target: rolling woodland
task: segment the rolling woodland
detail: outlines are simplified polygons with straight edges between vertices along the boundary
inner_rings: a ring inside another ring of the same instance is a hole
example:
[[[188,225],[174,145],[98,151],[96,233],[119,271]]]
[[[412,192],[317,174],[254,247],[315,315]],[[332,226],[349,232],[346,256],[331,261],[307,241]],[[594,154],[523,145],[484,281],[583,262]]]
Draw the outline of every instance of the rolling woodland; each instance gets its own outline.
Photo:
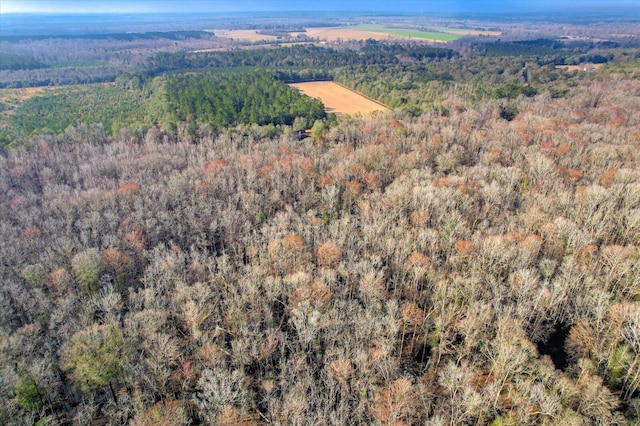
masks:
[[[336,49],[333,63],[305,63],[307,57],[273,49],[207,53],[186,66],[178,60],[195,54],[164,53],[109,86],[91,87],[95,115],[42,132],[42,114],[27,131],[22,128],[30,115],[19,110],[72,92],[25,100],[9,117],[0,162],[0,424],[258,425],[367,424],[379,425],[460,424],[632,425],[640,421],[640,70],[638,47],[594,45],[560,49],[544,40],[504,48],[492,56],[485,44],[458,44],[459,51],[369,42]],[[294,73],[329,76],[395,108],[394,113],[326,118],[319,101],[303,97],[283,84]],[[213,59],[251,57],[264,58],[265,66],[241,64],[235,79],[210,64]],[[580,62],[588,57],[608,64],[591,72],[562,70],[554,65]],[[275,97],[242,103],[248,86]],[[120,116],[111,115],[104,105],[129,105]],[[40,114],[65,110],[61,104]],[[34,54],[29,68],[43,60]]]

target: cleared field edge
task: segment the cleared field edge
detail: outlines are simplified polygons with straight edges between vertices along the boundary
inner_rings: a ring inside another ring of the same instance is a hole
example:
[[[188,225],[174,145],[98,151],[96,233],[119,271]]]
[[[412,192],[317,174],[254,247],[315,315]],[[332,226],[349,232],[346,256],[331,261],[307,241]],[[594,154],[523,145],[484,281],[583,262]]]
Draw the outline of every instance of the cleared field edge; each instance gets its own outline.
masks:
[[[357,95],[367,99],[372,102],[380,106],[381,106],[387,110],[392,110],[390,107],[374,99],[369,97],[366,95],[356,91],[338,82],[334,81],[331,82],[335,84]]]
[[[560,69],[564,69],[568,71],[586,71],[594,69],[598,69],[602,67],[604,64],[600,63],[596,64],[592,63],[582,63],[584,64],[574,65],[556,65],[555,68]]]
[[[278,37],[271,35],[263,34],[259,34],[257,30],[243,29],[233,30],[229,30],[219,29],[217,30],[213,30],[215,36],[219,37],[251,42],[266,41],[276,41]]]
[[[383,25],[364,24],[353,27],[356,29],[393,35],[400,37],[404,37],[412,39],[447,43],[458,39],[464,37],[464,34],[456,33],[445,31],[425,31],[413,29],[393,28],[386,27]]]
[[[339,114],[369,114],[375,111],[387,112],[392,110],[389,107],[356,91],[334,81],[321,81],[317,82],[295,83],[288,85],[312,97],[320,98],[323,102],[327,111]],[[345,101],[344,97],[353,97],[349,100]]]
[[[462,37],[461,35],[457,36],[451,34],[439,33],[433,33],[429,35],[426,33],[420,33],[420,37],[414,35],[404,34],[399,34],[389,30],[380,29],[379,31],[372,28],[368,29],[360,26],[343,26],[341,27],[308,27],[306,34],[309,36],[314,37],[331,42],[343,40],[365,40],[369,38],[377,40],[411,40],[429,43],[446,43],[456,38]]]

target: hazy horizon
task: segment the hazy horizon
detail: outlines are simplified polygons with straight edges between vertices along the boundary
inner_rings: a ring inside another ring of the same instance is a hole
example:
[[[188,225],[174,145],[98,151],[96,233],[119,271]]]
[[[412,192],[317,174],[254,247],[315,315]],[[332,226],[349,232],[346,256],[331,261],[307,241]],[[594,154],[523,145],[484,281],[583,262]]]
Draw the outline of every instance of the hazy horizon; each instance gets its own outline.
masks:
[[[480,12],[499,13],[520,13],[530,11],[542,12],[565,11],[613,11],[618,8],[637,9],[640,16],[640,2],[633,0],[555,0],[443,0],[423,1],[401,0],[392,2],[379,0],[365,1],[346,0],[302,1],[280,0],[247,0],[242,2],[226,0],[162,0],[158,1],[140,0],[110,0],[96,1],[74,0],[3,0],[0,4],[0,14],[16,14],[20,13],[41,14],[117,14],[180,13],[254,12],[295,11],[343,11],[366,12],[387,12],[404,13],[421,12],[476,13]]]

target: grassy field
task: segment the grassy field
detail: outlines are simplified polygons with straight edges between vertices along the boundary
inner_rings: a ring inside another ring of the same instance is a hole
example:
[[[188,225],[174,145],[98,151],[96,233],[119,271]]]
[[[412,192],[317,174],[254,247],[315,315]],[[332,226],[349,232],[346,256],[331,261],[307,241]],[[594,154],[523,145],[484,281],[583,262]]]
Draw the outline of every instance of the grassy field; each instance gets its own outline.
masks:
[[[464,36],[465,34],[442,32],[428,32],[410,29],[388,28],[378,25],[363,25],[355,27],[356,28],[362,30],[393,35],[405,38],[418,39],[440,42],[447,42],[456,40]]]
[[[467,34],[460,34],[433,32],[426,32],[408,29],[393,29],[378,25],[358,25],[360,26],[306,28],[306,35],[331,42],[341,40],[364,40],[368,39],[381,40],[399,40],[404,39],[421,40],[427,42],[432,42],[443,43],[459,39]]]
[[[296,88],[306,95],[315,98],[320,98],[324,104],[325,108],[328,113],[345,114],[353,114],[360,113],[364,115],[368,114],[374,111],[389,111],[389,108],[373,101],[366,97],[356,92],[346,88],[334,82],[311,82],[290,84],[290,86]]]

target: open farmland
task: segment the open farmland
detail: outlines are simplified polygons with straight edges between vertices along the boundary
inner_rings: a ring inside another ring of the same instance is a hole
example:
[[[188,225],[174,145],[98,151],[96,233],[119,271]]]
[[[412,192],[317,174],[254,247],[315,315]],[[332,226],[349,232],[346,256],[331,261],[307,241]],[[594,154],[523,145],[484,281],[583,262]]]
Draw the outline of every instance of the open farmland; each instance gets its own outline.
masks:
[[[379,40],[399,39],[402,37],[393,36],[386,33],[347,27],[314,27],[310,28],[306,28],[306,32],[301,34],[305,34],[308,36],[331,42],[342,40],[364,40],[369,39]],[[301,33],[293,33],[292,36],[295,36]]]
[[[454,34],[434,32],[424,32],[416,30],[404,29],[390,29],[382,26],[366,25],[361,26],[345,27],[313,27],[307,28],[305,34],[308,36],[331,42],[342,40],[361,40],[372,39],[380,41],[383,40],[417,40],[427,42],[448,42],[463,37],[463,34]],[[301,33],[292,33],[293,36]]]
[[[369,114],[374,111],[389,111],[389,108],[366,97],[358,93],[331,81],[323,82],[311,82],[290,84],[290,86],[296,88],[305,94],[313,98],[320,98],[324,104],[327,112],[339,114],[354,114],[358,113],[365,114]]]
[[[260,34],[255,30],[220,30],[216,29],[214,33],[217,37],[228,38],[239,41],[251,42],[270,41],[276,41],[278,37],[271,35]]]
[[[445,33],[462,35],[479,36],[501,36],[503,32],[499,31],[478,29],[453,28],[442,27],[428,27],[433,31]]]
[[[406,39],[423,40],[435,42],[445,42],[454,41],[464,36],[465,34],[445,32],[434,32],[422,31],[414,29],[394,28],[388,28],[381,25],[365,25],[356,27],[362,30],[386,34],[399,37]]]

